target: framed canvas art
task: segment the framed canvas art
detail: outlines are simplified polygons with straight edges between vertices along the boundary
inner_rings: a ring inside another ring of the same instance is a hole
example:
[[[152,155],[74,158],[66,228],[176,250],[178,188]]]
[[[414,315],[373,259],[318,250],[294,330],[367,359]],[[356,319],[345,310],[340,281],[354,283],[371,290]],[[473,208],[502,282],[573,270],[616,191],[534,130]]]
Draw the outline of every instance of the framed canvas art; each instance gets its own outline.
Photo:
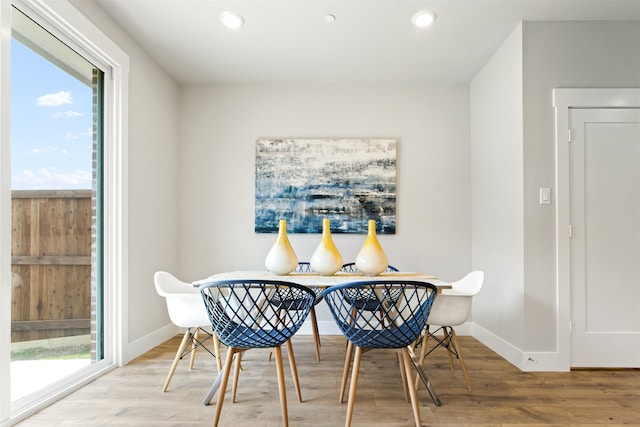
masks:
[[[396,151],[397,141],[393,139],[293,139],[263,138],[256,141],[255,233],[276,233],[280,219],[286,219],[288,233],[321,233],[323,218],[331,219],[331,233],[366,233],[369,218],[376,220],[376,231],[380,234],[395,234],[396,224]]]

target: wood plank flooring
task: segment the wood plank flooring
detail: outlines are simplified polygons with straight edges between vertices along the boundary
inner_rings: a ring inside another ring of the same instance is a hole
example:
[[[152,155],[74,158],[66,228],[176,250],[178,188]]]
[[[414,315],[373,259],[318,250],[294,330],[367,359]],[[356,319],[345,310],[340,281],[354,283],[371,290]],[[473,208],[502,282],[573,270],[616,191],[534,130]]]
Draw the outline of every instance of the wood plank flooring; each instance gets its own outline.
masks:
[[[423,426],[563,426],[640,425],[640,370],[579,370],[566,373],[541,373],[521,372],[472,337],[460,337],[474,390],[468,393],[459,364],[451,373],[446,352],[440,348],[426,359],[427,371],[443,403],[439,408],[434,405],[424,387],[419,390]],[[162,393],[161,389],[180,339],[176,337],[119,369],[110,373],[19,424],[23,426],[210,426],[213,420],[216,405],[204,406],[202,401],[215,376],[215,361],[205,352],[200,353],[193,371],[188,371],[188,360],[181,361],[167,393]],[[300,335],[293,340],[304,402],[297,401],[287,362],[285,368],[290,426],[344,426],[346,404],[337,404],[345,347],[344,337],[322,336],[321,362],[316,362],[312,337]],[[411,406],[405,402],[398,366],[393,353],[381,350],[366,353],[363,358],[352,426],[414,426]],[[220,420],[222,426],[273,427],[282,425],[274,360],[269,361],[267,350],[251,350],[245,354],[236,403],[231,403],[230,384]]]

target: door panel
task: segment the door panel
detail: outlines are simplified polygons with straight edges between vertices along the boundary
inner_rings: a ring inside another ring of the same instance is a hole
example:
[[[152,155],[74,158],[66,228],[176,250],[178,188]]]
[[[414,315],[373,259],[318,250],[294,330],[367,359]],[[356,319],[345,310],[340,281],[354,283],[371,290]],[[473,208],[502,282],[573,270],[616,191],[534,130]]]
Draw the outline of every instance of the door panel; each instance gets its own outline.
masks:
[[[571,367],[640,367],[640,109],[573,109],[571,115],[572,141],[570,145],[571,187],[570,213],[572,230],[571,247]]]

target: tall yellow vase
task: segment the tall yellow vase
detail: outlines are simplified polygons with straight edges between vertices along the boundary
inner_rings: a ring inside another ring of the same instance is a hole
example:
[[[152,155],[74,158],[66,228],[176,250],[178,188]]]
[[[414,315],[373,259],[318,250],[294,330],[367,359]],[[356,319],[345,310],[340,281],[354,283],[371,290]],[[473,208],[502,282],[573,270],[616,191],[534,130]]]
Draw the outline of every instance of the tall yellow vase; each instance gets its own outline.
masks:
[[[320,275],[331,275],[341,269],[343,262],[342,257],[336,247],[331,236],[329,219],[323,219],[323,224],[322,239],[310,259],[311,268]]]
[[[388,260],[384,251],[377,238],[375,220],[368,220],[368,233],[364,243],[356,258],[355,263],[359,271],[368,276],[375,276],[385,271],[388,266]]]
[[[287,235],[286,220],[280,220],[279,225],[279,233],[276,241],[265,258],[265,265],[267,269],[277,275],[287,275],[296,269],[298,264],[298,259],[288,239]]]

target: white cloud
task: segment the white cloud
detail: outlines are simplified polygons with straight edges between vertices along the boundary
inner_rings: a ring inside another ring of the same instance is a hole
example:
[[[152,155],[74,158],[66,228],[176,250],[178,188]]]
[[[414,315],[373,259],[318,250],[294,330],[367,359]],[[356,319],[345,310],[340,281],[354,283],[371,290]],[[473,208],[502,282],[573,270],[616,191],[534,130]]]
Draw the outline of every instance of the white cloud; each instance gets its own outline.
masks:
[[[59,91],[61,92],[50,94],[44,95],[37,98],[36,104],[39,106],[49,107],[53,107],[68,104],[73,104],[73,99],[70,91]]]
[[[85,132],[67,132],[65,136],[65,139],[77,140],[85,137],[89,137],[92,138],[93,136],[93,132],[92,128],[89,128],[89,130]]]
[[[53,152],[55,152],[63,154],[69,154],[68,150],[65,149],[52,146],[49,146],[45,147],[36,147],[27,152],[28,155],[41,155]]]
[[[32,170],[25,169],[18,175],[12,176],[12,187],[18,189],[88,189],[92,188],[92,174],[90,171],[76,170],[75,172],[61,173],[56,173],[55,169],[47,168],[42,168],[35,172]]]
[[[80,117],[84,115],[84,113],[71,110],[68,110],[64,112],[57,112],[53,114],[52,115],[53,118],[61,118],[76,117]]]

